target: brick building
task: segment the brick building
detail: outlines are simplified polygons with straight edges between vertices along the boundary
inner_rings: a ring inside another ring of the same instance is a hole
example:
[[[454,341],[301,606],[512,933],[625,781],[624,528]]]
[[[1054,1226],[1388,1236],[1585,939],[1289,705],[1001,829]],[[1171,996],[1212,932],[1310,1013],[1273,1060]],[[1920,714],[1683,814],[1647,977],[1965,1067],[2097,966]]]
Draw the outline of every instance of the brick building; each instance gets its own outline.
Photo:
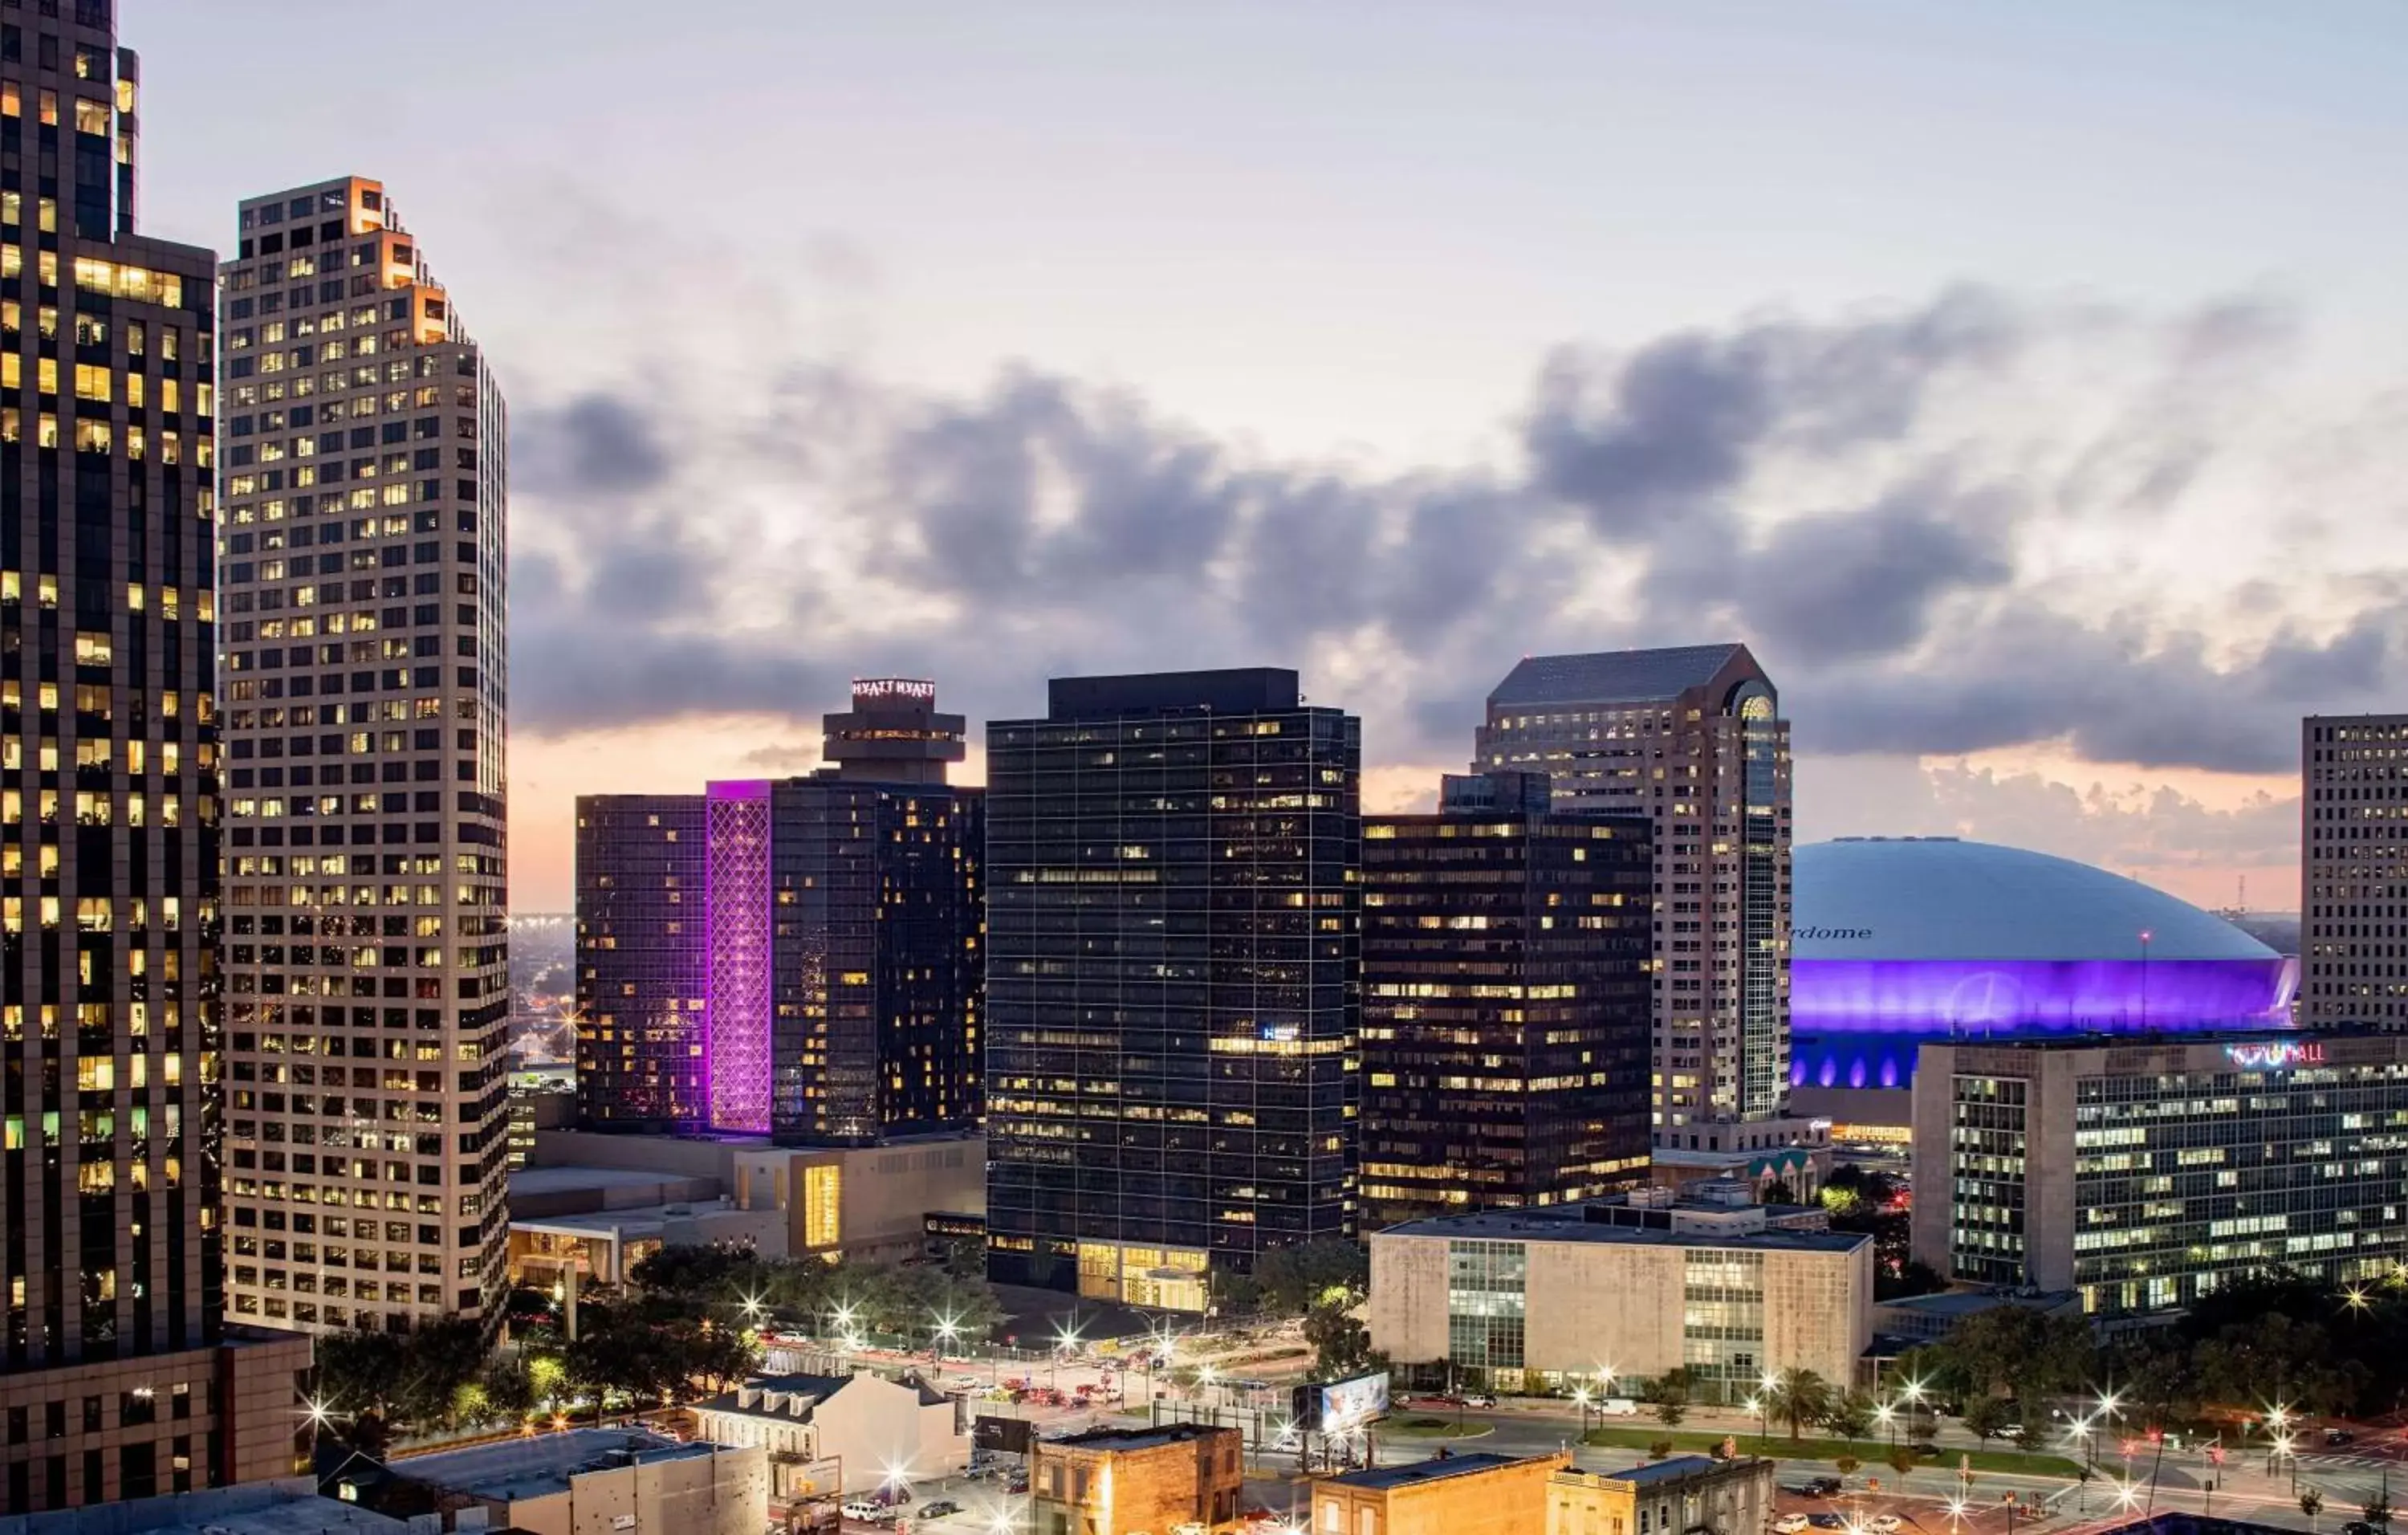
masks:
[[[1150,1428],[1099,1429],[1064,1439],[1036,1441],[1030,1464],[1031,1535],[1125,1535],[1166,1531],[1187,1522],[1219,1526],[1237,1517],[1242,1481],[1242,1442],[1238,1428],[1191,1424],[1170,1424]]]

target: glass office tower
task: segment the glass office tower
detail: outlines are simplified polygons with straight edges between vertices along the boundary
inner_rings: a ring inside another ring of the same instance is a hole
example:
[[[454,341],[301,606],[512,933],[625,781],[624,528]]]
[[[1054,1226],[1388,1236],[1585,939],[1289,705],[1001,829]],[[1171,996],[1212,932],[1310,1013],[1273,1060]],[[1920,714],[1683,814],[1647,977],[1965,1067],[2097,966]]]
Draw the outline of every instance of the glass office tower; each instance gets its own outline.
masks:
[[[1254,669],[1054,681],[1047,718],[993,723],[989,739],[989,1226],[992,1277],[1167,1308],[1201,1310],[1208,1267],[1244,1270],[1268,1248],[1354,1230],[1360,905],[1360,721],[1338,709],[1304,706],[1294,671]]]

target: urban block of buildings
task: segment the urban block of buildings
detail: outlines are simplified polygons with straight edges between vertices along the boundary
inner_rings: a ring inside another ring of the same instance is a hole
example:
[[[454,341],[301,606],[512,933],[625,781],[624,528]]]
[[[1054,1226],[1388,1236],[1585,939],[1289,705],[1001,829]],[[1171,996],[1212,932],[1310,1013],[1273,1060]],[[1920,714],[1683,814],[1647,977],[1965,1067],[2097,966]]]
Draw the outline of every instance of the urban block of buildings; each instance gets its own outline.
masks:
[[[1362,1196],[1366,1228],[1473,1208],[1548,1205],[1595,1197],[1648,1178],[1653,909],[1651,824],[1645,816],[1557,812],[1544,773],[1498,772],[1444,779],[1437,814],[1367,816],[1364,825]]]
[[[504,1285],[508,986],[506,915],[506,412],[494,372],[381,183],[354,176],[245,199],[221,292],[225,452],[219,553],[225,734],[226,1208],[231,1316],[295,1330],[406,1327],[441,1314],[483,1315]]]
[[[772,1498],[791,1502],[837,1492],[873,1491],[901,1476],[918,1480],[955,1476],[969,1469],[972,1450],[969,1401],[934,1390],[917,1379],[896,1380],[861,1370],[849,1375],[796,1374],[761,1377],[693,1405],[700,1438],[724,1445],[757,1447],[771,1458]]]
[[[1434,1386],[1472,1383],[1500,1392],[1606,1384],[1604,1370],[1622,1378],[1652,1377],[1684,1365],[1696,1371],[1705,1399],[1736,1401],[1751,1392],[1765,1373],[1805,1368],[1836,1384],[1855,1382],[1872,1337],[1873,1249],[1870,1235],[1831,1231],[1819,1209],[1747,1204],[1742,1189],[1712,1200],[1676,1200],[1649,1190],[1618,1203],[1484,1212],[1409,1223],[1371,1235],[1369,1325],[1372,1346],[1389,1356],[1401,1384]]]
[[[1651,823],[1656,909],[1654,928],[1654,1136],[1660,1145],[1695,1146],[1711,1122],[1767,1122],[1781,1118],[1789,1078],[1789,949],[1791,905],[1791,782],[1788,731],[1773,683],[1742,644],[1526,657],[1495,688],[1475,739],[1473,772],[1518,769],[1547,773],[1561,809],[1643,816]]]
[[[356,1490],[351,1494],[394,1508],[432,1508],[444,1530],[509,1529],[530,1535],[761,1535],[767,1514],[767,1455],[759,1447],[678,1441],[642,1428],[594,1427],[518,1438],[402,1459],[371,1470],[375,1495]]]
[[[215,254],[136,232],[141,71],[136,54],[118,45],[109,4],[8,7],[0,27],[0,1033],[8,1198],[0,1288],[0,1508],[22,1516],[292,1473],[296,1455],[295,1385],[309,1361],[307,1341],[252,1341],[223,1327],[226,1190],[220,1183],[220,724],[214,533],[220,523]]]
[[[1237,1519],[1243,1484],[1242,1440],[1239,1428],[1173,1422],[1151,1427],[1095,1429],[1057,1439],[1037,1439],[1029,1454],[1029,1535],[1156,1535],[1191,1523],[1217,1528]]]
[[[882,678],[855,682],[850,711],[825,716],[824,768],[807,778],[713,782],[701,794],[580,796],[577,803],[579,1089],[581,1122],[590,1128],[761,1135],[781,1144],[867,1144],[894,1136],[971,1127],[980,1116],[983,992],[983,793],[945,782],[946,768],[966,753],[962,717],[938,712],[933,683]]]
[[[1913,1253],[1953,1281],[2078,1293],[2085,1313],[2111,1317],[2182,1307],[2229,1277],[2283,1266],[2344,1283],[2389,1277],[2408,1257],[2408,1212],[2399,1194],[2408,1176],[2408,1034],[2313,1030],[2177,1037],[2164,1040],[2071,1039],[1926,1045],[1914,1083]]]
[[[1295,671],[1258,669],[1053,680],[1046,717],[993,723],[988,744],[988,1250],[990,1277],[1167,1309],[1202,1311],[1208,1268],[1246,1269],[1270,1246],[1352,1235],[1355,1228],[1361,919],[1360,724],[1350,713],[1303,702]]]
[[[1497,1454],[1443,1452],[1420,1461],[1369,1468],[1314,1479],[1311,1488],[1310,1530],[1340,1532],[1344,1535],[1522,1535],[1545,1528],[1550,1477],[1570,1465],[1570,1455],[1514,1457]]]
[[[1685,1454],[1615,1472],[1594,1472],[1565,1467],[1548,1479],[1544,1525],[1545,1535],[1685,1535],[1696,1530],[1732,1535],[1770,1529],[1774,1511],[1775,1462],[1767,1456],[1735,1456],[1727,1460]]]

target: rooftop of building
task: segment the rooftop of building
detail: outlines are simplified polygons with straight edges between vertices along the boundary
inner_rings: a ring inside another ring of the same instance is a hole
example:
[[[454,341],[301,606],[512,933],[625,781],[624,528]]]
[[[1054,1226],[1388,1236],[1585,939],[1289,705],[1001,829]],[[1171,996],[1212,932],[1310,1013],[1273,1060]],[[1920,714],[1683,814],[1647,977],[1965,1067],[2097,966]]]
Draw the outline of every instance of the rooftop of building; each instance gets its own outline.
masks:
[[[509,1181],[512,1194],[518,1197],[593,1190],[602,1191],[620,1190],[638,1193],[658,1189],[666,1182],[693,1182],[688,1175],[640,1169],[607,1168],[578,1165],[532,1165],[510,1171]]]
[[[2072,1291],[2038,1291],[1959,1290],[1886,1299],[1876,1303],[1883,1308],[1950,1319],[1959,1319],[2006,1305],[2045,1312],[2079,1307],[2079,1294]]]
[[[765,1398],[770,1395],[805,1399],[814,1409],[859,1380],[885,1381],[889,1379],[868,1370],[859,1370],[847,1376],[800,1372],[752,1377],[738,1387],[695,1403],[695,1410],[793,1417],[793,1413],[774,1411]],[[914,1375],[907,1380],[888,1382],[916,1391],[920,1406],[932,1406],[951,1399]]]
[[[1326,1478],[1334,1485],[1373,1490],[1394,1490],[1447,1479],[1489,1471],[1521,1463],[1526,1458],[1491,1452],[1452,1453],[1443,1452],[1425,1459],[1405,1464],[1369,1468]]]
[[[1612,704],[1666,702],[1690,689],[1708,685],[1745,647],[1737,643],[1524,657],[1488,696],[1491,707],[1581,703]]]
[[[151,1498],[123,1500],[43,1513],[0,1518],[0,1535],[408,1535],[409,1524],[351,1502],[321,1496],[314,1479],[306,1476]]]
[[[393,1474],[491,1501],[514,1501],[567,1491],[572,1477],[625,1466],[710,1456],[720,1447],[710,1442],[683,1442],[641,1429],[588,1427],[391,1461]]]
[[[1627,1483],[1642,1486],[1682,1480],[1714,1472],[1734,1465],[1747,1465],[1756,1457],[1742,1457],[1737,1461],[1724,1461],[1699,1455],[1682,1455],[1617,1471],[1602,1473],[1605,1480]]]
[[[1039,1449],[1063,1448],[1111,1453],[1138,1451],[1200,1440],[1219,1434],[1234,1434],[1237,1428],[1190,1423],[1168,1423],[1149,1427],[1098,1427],[1056,1439],[1038,1441]]]
[[[1294,711],[1302,706],[1299,678],[1295,670],[1270,667],[1224,669],[1051,679],[1049,682],[1049,715],[1054,720],[1205,711],[1242,714]]]
[[[1380,1231],[1376,1236],[1463,1240],[1543,1241],[1772,1251],[1847,1253],[1872,1241],[1868,1234],[1821,1230],[1800,1230],[1777,1227],[1752,1231],[1682,1231],[1587,1221],[1577,1207],[1557,1212],[1492,1211],[1412,1221]]]

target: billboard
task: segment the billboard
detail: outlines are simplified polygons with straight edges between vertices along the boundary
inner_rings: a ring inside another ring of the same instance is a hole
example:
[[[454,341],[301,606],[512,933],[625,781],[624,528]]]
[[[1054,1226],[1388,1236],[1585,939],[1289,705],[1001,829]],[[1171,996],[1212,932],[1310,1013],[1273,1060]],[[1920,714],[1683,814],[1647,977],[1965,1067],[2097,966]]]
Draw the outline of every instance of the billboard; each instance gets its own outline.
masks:
[[[1389,1374],[1383,1370],[1335,1382],[1305,1384],[1293,1388],[1292,1412],[1297,1428],[1309,1432],[1326,1432],[1355,1427],[1385,1414],[1389,1406]]]

